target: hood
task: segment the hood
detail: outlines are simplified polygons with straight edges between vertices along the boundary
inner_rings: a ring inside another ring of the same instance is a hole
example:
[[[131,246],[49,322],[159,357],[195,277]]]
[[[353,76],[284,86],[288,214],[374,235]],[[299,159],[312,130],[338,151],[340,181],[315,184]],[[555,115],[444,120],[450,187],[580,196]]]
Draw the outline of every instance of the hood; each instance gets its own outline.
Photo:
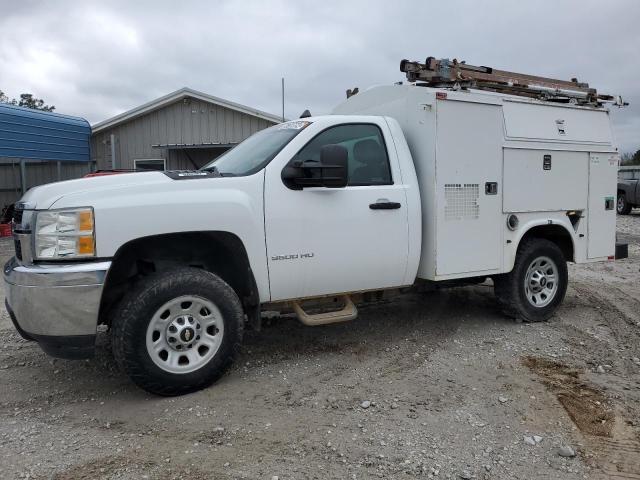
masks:
[[[143,186],[157,184],[165,184],[173,181],[162,172],[155,171],[149,172],[127,173],[86,178],[65,181],[47,184],[32,188],[21,198],[20,203],[27,203],[27,208],[42,209],[48,209],[56,202],[65,196],[75,194],[87,192],[103,192],[109,190],[116,190],[120,188],[136,186]]]

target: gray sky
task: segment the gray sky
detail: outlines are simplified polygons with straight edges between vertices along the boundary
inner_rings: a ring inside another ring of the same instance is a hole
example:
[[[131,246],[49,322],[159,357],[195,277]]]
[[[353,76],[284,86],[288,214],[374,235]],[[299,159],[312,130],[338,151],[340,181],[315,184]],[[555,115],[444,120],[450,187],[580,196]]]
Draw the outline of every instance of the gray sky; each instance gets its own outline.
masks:
[[[13,97],[28,91],[56,106],[56,111],[84,117],[94,123],[185,86],[280,115],[280,77],[286,77],[286,117],[296,117],[307,107],[314,114],[326,113],[345,98],[345,89],[389,83],[404,79],[397,66],[402,58],[422,61],[428,56],[455,58],[502,69],[566,79],[575,76],[604,93],[621,94],[632,106],[612,111],[617,139],[623,152],[640,149],[640,0],[464,1],[304,1],[196,1],[169,2],[0,0],[0,90]]]

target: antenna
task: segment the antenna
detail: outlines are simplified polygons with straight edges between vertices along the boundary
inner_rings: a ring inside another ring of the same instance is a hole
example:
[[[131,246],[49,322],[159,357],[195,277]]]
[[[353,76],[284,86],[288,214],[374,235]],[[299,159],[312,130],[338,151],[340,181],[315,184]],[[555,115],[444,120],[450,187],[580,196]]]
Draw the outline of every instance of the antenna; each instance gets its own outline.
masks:
[[[284,78],[283,76],[281,80],[282,94],[282,122],[285,122],[285,101],[284,97],[285,93]]]

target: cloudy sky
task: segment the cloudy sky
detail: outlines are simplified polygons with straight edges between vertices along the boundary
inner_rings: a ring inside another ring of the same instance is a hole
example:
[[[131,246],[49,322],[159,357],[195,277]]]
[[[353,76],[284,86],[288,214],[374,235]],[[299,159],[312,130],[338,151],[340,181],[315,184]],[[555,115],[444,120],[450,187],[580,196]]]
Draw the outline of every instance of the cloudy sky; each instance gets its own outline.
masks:
[[[397,67],[400,59],[422,60],[428,56],[455,58],[497,68],[566,79],[576,76],[604,93],[622,94],[632,106],[612,112],[616,134],[622,152],[640,149],[640,0],[450,1],[305,1],[152,1],[66,1],[0,0],[0,89],[12,98],[29,91],[55,105],[58,112],[82,116],[94,123],[185,86],[277,114],[281,113],[280,77],[286,77],[286,117],[296,117],[307,107],[315,114],[326,113],[344,98],[346,89],[404,80]]]

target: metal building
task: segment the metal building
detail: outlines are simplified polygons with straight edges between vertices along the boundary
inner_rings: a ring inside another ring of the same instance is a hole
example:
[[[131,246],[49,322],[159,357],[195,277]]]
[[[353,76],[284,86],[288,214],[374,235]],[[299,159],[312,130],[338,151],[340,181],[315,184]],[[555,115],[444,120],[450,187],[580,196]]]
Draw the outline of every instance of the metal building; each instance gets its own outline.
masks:
[[[174,170],[198,168],[256,132],[280,122],[280,117],[187,88],[183,88],[174,92],[109,119],[93,125],[92,140],[92,158],[97,164],[98,170],[113,169],[133,169],[137,170],[158,169]]]
[[[76,117],[0,103],[0,210],[5,206],[13,203],[19,199],[25,191],[34,186],[61,180],[81,177],[93,170],[90,161],[90,125],[85,119]]]

